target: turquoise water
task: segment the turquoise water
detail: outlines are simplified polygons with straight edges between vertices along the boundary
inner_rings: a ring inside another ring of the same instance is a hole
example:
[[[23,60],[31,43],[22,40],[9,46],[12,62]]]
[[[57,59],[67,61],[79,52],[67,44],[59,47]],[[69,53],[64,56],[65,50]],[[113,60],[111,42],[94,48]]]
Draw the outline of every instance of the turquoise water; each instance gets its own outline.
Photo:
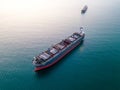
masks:
[[[91,0],[93,1],[87,0],[61,0],[29,1],[29,3],[23,1],[14,3],[18,5],[13,5],[13,0],[11,0],[12,3],[5,1],[7,2],[1,1],[0,10],[0,70],[0,90],[120,90],[120,30],[120,5],[119,7],[120,1],[118,0]],[[52,45],[56,43],[75,32],[78,31],[80,26],[84,26],[86,35],[85,40],[82,45],[78,47],[58,63],[54,66],[44,71],[37,73],[34,72],[34,67],[32,64],[32,58],[39,53],[45,50]],[[86,4],[88,5],[88,10],[85,15],[81,15],[80,12],[81,8]],[[27,3],[29,7],[25,7]]]

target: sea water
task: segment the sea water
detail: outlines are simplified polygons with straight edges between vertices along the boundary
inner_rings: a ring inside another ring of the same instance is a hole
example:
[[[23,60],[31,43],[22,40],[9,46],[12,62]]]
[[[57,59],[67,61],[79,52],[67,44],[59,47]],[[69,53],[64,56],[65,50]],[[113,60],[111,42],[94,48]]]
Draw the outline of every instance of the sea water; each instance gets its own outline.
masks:
[[[58,0],[46,0],[42,1],[22,0],[18,1],[10,0],[1,0],[0,7],[0,90],[120,90],[120,10],[120,1],[118,0]],[[75,32],[79,32],[80,25],[84,27],[85,34],[86,34],[84,42],[58,63],[52,67],[48,69],[38,72],[39,73],[34,72],[34,67],[32,64],[32,58],[58,42]],[[88,9],[85,14],[81,15],[81,9],[85,6],[83,5],[88,5]]]

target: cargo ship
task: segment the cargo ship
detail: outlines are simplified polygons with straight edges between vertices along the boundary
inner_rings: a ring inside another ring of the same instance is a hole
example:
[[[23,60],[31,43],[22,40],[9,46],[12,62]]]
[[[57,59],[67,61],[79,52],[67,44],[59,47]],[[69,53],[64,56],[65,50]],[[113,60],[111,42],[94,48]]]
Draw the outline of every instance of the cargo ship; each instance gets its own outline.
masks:
[[[88,7],[86,4],[81,11],[81,14],[83,14],[87,11]]]
[[[84,30],[83,32],[83,27],[80,27],[80,31],[78,32],[76,32],[71,35],[65,39],[54,45],[49,48],[45,51],[41,53],[35,57],[34,57],[32,62],[35,67],[35,71],[39,71],[47,68],[50,67],[55,64],[59,61],[65,56],[71,52],[74,48],[81,44],[84,39],[85,35]]]

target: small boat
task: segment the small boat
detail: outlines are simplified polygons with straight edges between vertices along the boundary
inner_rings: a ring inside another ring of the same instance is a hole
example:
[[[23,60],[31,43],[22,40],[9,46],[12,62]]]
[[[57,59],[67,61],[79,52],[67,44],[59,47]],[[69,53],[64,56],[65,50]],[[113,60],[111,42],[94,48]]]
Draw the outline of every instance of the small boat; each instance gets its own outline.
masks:
[[[87,11],[88,7],[86,4],[81,11],[81,14],[83,14]]]
[[[47,48],[49,49],[41,53],[35,57],[34,56],[33,62],[34,67],[35,65],[35,71],[39,71],[43,69],[45,69],[53,65],[59,61],[68,54],[76,47],[81,44],[84,39],[85,34],[83,30],[83,27],[81,27],[80,30],[80,32],[76,32],[71,35],[60,42],[49,48]]]

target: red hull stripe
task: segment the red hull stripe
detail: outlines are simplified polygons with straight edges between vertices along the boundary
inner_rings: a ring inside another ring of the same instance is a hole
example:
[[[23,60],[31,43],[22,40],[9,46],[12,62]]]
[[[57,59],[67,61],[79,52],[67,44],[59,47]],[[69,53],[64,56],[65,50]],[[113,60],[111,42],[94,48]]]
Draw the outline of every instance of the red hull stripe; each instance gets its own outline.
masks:
[[[56,63],[60,60],[71,51],[77,46],[78,46],[80,42],[75,46],[73,47],[64,54],[62,56],[52,63],[46,66],[42,67],[37,67],[36,66],[35,71],[38,71],[49,67]]]

